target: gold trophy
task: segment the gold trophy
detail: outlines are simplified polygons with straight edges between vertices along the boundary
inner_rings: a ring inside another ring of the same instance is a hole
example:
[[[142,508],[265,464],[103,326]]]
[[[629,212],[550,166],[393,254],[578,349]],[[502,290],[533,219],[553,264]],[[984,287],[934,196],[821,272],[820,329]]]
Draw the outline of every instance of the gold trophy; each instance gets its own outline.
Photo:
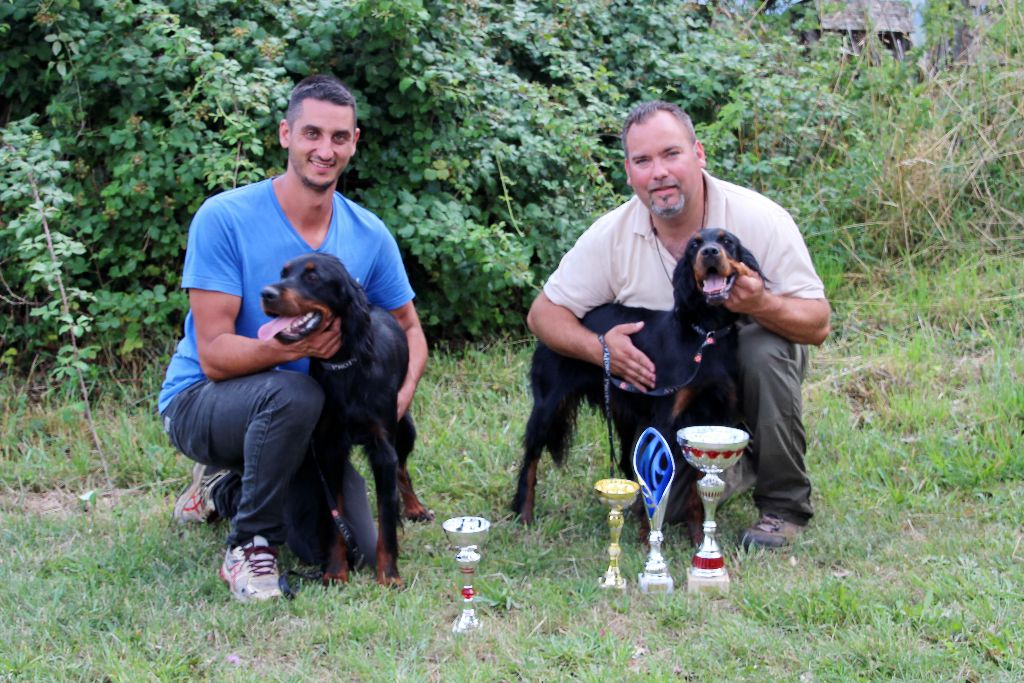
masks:
[[[715,520],[715,511],[724,494],[725,483],[718,475],[739,461],[749,441],[749,435],[743,430],[718,426],[695,426],[681,429],[676,434],[686,461],[705,474],[697,485],[704,509],[703,540],[692,560],[687,579],[687,592],[714,591],[727,592],[730,581],[721,550],[715,538],[717,527]]]
[[[632,504],[636,497],[639,490],[639,484],[630,480],[613,478],[600,480],[594,485],[594,489],[599,499],[610,508],[608,519],[611,541],[608,550],[610,564],[600,582],[601,588],[613,588],[621,590],[626,589],[626,581],[619,570],[618,561],[621,551],[619,540],[623,523],[623,515],[622,510]]]
[[[478,548],[487,536],[491,525],[489,521],[481,517],[464,516],[448,519],[441,525],[450,542],[460,549],[455,558],[459,568],[462,587],[460,593],[463,599],[463,611],[452,627],[452,633],[459,634],[478,629],[482,626],[475,612],[473,599],[476,594],[473,585],[473,576],[481,558]]]

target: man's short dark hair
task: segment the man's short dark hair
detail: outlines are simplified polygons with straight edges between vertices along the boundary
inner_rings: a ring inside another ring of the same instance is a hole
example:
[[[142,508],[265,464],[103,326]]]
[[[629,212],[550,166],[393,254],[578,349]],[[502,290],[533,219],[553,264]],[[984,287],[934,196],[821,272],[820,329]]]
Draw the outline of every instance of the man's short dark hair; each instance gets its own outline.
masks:
[[[639,104],[629,114],[622,129],[621,138],[624,151],[628,152],[626,142],[626,137],[630,129],[635,125],[644,123],[658,112],[662,111],[670,113],[682,123],[689,134],[691,143],[697,141],[695,130],[690,116],[680,107],[671,103],[659,100],[654,100]]]
[[[335,105],[352,107],[354,118],[357,118],[357,108],[355,98],[346,86],[336,77],[329,75],[312,75],[304,79],[295,86],[291,93],[285,119],[292,125],[301,112],[303,100],[310,99],[328,102]]]

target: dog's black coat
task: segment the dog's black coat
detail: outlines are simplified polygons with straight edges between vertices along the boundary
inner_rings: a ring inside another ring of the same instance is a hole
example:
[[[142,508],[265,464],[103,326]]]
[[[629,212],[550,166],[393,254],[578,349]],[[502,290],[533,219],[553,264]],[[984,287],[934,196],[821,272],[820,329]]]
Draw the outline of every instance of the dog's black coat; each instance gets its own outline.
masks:
[[[674,311],[656,311],[607,303],[585,314],[581,322],[590,330],[602,334],[619,324],[644,321],[643,329],[631,337],[634,345],[651,359],[656,369],[658,386],[651,395],[623,389],[613,377],[610,399],[611,416],[620,444],[619,469],[629,478],[635,478],[632,467],[632,446],[642,430],[651,425],[664,435],[677,459],[677,492],[694,480],[694,471],[681,459],[675,437],[678,428],[699,424],[734,424],[737,412],[737,336],[735,324],[739,316],[721,305],[736,274],[755,273],[764,278],[756,259],[731,233],[720,229],[705,229],[691,239],[672,276]],[[531,382],[534,403],[524,438],[525,449],[512,509],[524,523],[532,522],[537,465],[545,447],[558,465],[562,463],[573,434],[578,406],[583,399],[603,410],[604,399],[604,373],[601,367],[560,355],[539,342],[532,361]],[[711,271],[728,280],[726,289],[709,295],[699,285]],[[712,332],[713,343],[704,344]]]
[[[341,481],[344,463],[354,445],[364,446],[374,475],[378,508],[377,581],[383,584],[401,584],[397,566],[400,490],[409,518],[426,520],[433,518],[414,495],[405,465],[415,441],[415,428],[409,413],[397,420],[397,395],[408,370],[408,348],[405,334],[391,313],[369,303],[364,291],[335,256],[311,254],[294,259],[284,266],[280,281],[262,289],[263,309],[271,316],[307,316],[276,335],[282,342],[297,341],[337,317],[340,324],[342,344],[337,354],[328,360],[310,358],[310,373],[324,388],[326,400],[313,440],[317,459],[339,510],[343,508]],[[347,580],[349,568],[345,540],[332,523],[321,523],[322,542],[326,557],[323,580]]]

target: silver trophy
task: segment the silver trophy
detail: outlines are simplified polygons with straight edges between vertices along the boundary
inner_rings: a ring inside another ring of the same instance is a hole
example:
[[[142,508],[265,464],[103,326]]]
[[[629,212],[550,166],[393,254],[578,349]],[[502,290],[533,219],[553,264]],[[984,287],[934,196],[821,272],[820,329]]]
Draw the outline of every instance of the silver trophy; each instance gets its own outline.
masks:
[[[675,464],[670,448],[660,432],[653,428],[647,428],[641,435],[634,449],[633,466],[637,476],[646,511],[650,522],[649,543],[649,552],[643,572],[638,575],[638,583],[642,592],[672,593],[674,589],[674,581],[667,569],[667,564],[661,552],[663,538],[662,527],[675,471]]]
[[[463,611],[452,626],[452,632],[458,634],[480,628],[480,622],[475,613],[473,602],[475,594],[473,587],[473,576],[481,558],[478,548],[486,538],[491,525],[489,521],[481,517],[462,516],[446,520],[442,525],[444,531],[450,543],[459,548],[455,558],[459,568],[462,586],[460,592],[463,599]]]
[[[688,572],[687,585],[688,592],[697,592],[705,590],[727,592],[729,585],[729,576],[725,567],[723,555],[715,537],[716,532],[715,511],[724,494],[725,483],[719,475],[740,460],[750,436],[743,430],[718,426],[695,426],[682,429],[677,432],[677,440],[687,461],[693,466],[705,474],[697,485],[704,509],[703,540],[692,560],[692,564]]]

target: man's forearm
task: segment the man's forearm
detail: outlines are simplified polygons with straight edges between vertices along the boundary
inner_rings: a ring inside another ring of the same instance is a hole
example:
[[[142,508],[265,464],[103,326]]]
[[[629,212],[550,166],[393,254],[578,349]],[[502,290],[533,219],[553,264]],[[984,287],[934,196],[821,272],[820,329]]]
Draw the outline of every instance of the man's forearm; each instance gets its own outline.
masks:
[[[527,317],[528,327],[540,341],[559,354],[600,365],[602,361],[602,349],[595,333],[585,328],[579,320],[567,309],[551,302],[542,292],[533,303]]]
[[[830,320],[830,307],[826,299],[803,299],[773,295],[768,295],[770,304],[761,311],[751,313],[751,317],[765,328],[795,343],[803,344],[820,345],[831,331]]]
[[[283,351],[280,344],[273,345],[268,342],[235,334],[226,333],[219,335],[203,348],[200,354],[201,367],[205,375],[214,382],[252,374],[263,371],[290,360],[287,353]]]

